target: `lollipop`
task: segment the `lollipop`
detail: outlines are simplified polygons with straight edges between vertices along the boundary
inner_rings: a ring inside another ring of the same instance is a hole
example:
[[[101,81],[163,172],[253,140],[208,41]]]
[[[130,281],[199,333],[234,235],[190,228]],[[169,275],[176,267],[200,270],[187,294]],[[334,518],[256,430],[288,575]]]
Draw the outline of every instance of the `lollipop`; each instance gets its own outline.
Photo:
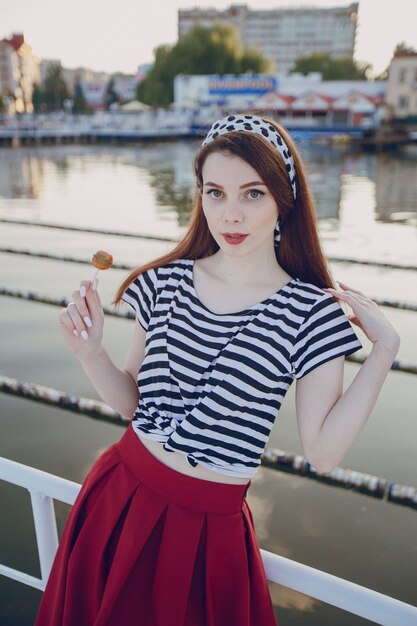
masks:
[[[93,277],[93,284],[97,278],[99,270],[104,270],[108,269],[112,266],[113,260],[112,255],[105,251],[99,250],[93,255],[92,259],[92,263],[96,270]]]

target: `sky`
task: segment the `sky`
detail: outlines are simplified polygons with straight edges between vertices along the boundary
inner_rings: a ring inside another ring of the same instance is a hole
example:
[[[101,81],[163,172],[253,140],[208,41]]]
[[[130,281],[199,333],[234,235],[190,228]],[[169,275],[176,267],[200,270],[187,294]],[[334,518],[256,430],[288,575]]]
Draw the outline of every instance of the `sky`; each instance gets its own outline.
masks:
[[[23,32],[27,43],[32,46],[34,54],[42,58],[60,60],[65,67],[72,68],[81,66],[100,71],[135,73],[138,65],[152,62],[154,48],[162,44],[175,44],[177,37],[177,17],[179,8],[208,7],[224,9],[234,2],[223,0],[210,0],[198,2],[198,0],[159,0],[152,2],[141,0],[118,0],[114,3],[101,0],[72,0],[66,3],[55,0],[14,0],[10,2],[0,0],[0,38],[7,37],[14,32]],[[358,61],[372,63],[375,74],[383,71],[388,65],[396,44],[403,41],[417,48],[417,0],[359,0],[359,14],[354,58]],[[246,4],[252,9],[307,6],[331,6],[350,5],[350,0],[247,0]],[[235,4],[245,4],[244,0],[235,0]]]

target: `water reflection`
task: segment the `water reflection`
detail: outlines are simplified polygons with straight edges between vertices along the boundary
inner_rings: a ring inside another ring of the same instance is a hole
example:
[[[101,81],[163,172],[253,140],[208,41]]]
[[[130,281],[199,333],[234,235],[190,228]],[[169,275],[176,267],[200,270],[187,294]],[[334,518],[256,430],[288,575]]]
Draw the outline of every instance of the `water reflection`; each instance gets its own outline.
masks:
[[[180,141],[124,147],[112,146],[56,146],[24,147],[16,149],[3,149],[0,153],[0,196],[4,201],[21,198],[41,199],[43,204],[48,201],[45,177],[50,185],[55,183],[64,184],[75,179],[78,187],[86,182],[86,178],[95,171],[99,185],[95,190],[95,194],[105,190],[104,180],[99,181],[99,173],[112,176],[120,180],[120,198],[124,197],[123,183],[131,176],[126,169],[132,167],[154,192],[160,220],[172,219],[172,210],[175,210],[175,225],[181,229],[186,224],[194,194],[194,181],[192,161],[198,143],[194,141]],[[350,152],[312,144],[300,144],[300,150],[304,159],[309,180],[315,199],[319,219],[328,221],[332,228],[338,230],[347,219],[342,207],[358,205],[362,219],[369,217],[372,210],[372,221],[413,224],[417,215],[417,189],[415,159],[406,154],[392,155],[385,154],[373,155]],[[3,213],[13,206],[7,202],[1,202],[0,207]],[[74,215],[70,210],[67,215],[54,216],[70,221]],[[45,220],[46,215],[41,211],[38,217]],[[95,196],[86,186],[85,192]]]
[[[37,198],[42,194],[43,188],[42,184],[44,176],[43,166],[44,164],[43,160],[38,158],[37,154],[32,152],[26,153],[19,150],[0,150],[0,195],[4,198],[10,199],[27,198]]]
[[[410,158],[390,158],[385,155],[381,155],[377,160],[375,181],[376,185],[376,218],[383,222],[394,222],[410,223],[413,219],[416,224],[417,212],[417,186],[416,182],[417,160]]]
[[[184,184],[178,183],[175,174],[175,169],[164,169],[151,173],[150,184],[155,191],[157,203],[161,209],[160,215],[163,219],[163,209],[174,205],[177,211],[178,227],[186,227],[188,222],[192,206],[193,197],[194,195],[190,183]]]

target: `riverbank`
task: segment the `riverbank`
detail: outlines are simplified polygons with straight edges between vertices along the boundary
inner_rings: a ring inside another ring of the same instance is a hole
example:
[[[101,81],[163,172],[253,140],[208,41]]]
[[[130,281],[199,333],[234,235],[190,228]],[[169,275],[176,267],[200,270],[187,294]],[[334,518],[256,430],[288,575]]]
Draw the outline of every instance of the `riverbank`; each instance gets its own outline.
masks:
[[[199,138],[206,134],[213,120],[226,113],[221,110],[156,109],[139,113],[100,112],[94,115],[71,115],[60,113],[44,115],[31,115],[0,118],[0,146],[15,147],[25,145],[117,143],[126,144],[145,141]],[[313,119],[284,117],[279,119],[296,140],[307,140],[338,145],[350,145],[368,150],[394,150],[404,145],[417,143],[415,134],[404,131],[386,132],[381,129],[371,129],[366,126],[356,126],[344,124],[324,123]]]

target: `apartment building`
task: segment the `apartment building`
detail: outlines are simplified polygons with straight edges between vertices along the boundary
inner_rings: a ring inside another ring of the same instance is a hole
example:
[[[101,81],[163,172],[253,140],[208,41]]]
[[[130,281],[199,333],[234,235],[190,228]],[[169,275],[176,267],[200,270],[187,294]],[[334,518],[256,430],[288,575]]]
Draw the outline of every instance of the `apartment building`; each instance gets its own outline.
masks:
[[[242,43],[245,47],[255,47],[275,63],[275,71],[282,75],[287,74],[298,57],[318,52],[326,52],[335,58],[347,56],[352,58],[354,51],[358,10],[358,2],[344,6],[325,8],[306,7],[298,8],[283,8],[251,10],[247,5],[241,4],[232,5],[224,10],[194,8],[190,9],[180,9],[178,13],[178,37],[182,37],[195,25],[211,27],[219,23],[231,24],[239,31]]]
[[[19,33],[11,36],[0,41],[0,93],[7,101],[6,109],[8,113],[21,113],[33,111],[32,101],[33,85],[40,82],[40,75],[39,68],[40,60],[33,54],[32,49],[25,41],[23,34]]]

